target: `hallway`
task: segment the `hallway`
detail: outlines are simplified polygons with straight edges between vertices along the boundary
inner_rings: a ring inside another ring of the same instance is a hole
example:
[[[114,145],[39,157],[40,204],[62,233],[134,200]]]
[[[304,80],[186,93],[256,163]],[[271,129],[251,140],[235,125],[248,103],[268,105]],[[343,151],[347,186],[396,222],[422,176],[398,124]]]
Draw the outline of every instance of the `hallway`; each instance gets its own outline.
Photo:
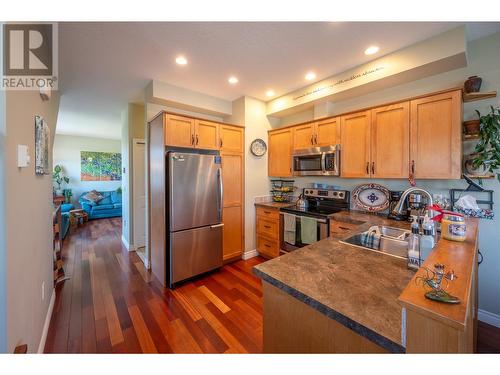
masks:
[[[72,231],[65,241],[63,251],[66,274],[72,278],[57,287],[55,305],[45,347],[45,353],[248,353],[260,353],[262,349],[262,323],[261,282],[251,274],[251,268],[261,262],[263,258],[253,258],[247,261],[239,261],[223,267],[220,271],[184,284],[173,291],[166,289],[146,270],[135,252],[130,253],[121,246],[121,218],[92,220],[83,227]]]

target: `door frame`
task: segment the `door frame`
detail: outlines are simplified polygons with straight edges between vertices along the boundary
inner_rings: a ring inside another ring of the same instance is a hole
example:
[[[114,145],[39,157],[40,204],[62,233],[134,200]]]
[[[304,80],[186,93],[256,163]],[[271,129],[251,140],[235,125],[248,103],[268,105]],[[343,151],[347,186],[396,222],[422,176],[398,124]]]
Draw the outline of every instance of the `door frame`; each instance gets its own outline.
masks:
[[[137,145],[144,145],[145,149],[144,166],[144,175],[145,202],[146,207],[145,210],[144,227],[145,237],[145,241],[144,245],[145,249],[145,256],[144,263],[146,268],[150,268],[149,254],[148,237],[148,209],[147,205],[148,199],[148,176],[147,172],[148,158],[148,144],[145,139],[139,138],[132,138],[132,166],[131,183],[132,187],[128,189],[132,191],[130,198],[132,205],[132,226],[128,229],[132,231],[132,237],[134,240],[134,250],[137,251],[138,247],[136,242],[135,229],[136,222],[135,217],[136,217],[135,212],[136,208],[135,201],[136,190],[134,187],[135,160],[136,152],[135,152]]]

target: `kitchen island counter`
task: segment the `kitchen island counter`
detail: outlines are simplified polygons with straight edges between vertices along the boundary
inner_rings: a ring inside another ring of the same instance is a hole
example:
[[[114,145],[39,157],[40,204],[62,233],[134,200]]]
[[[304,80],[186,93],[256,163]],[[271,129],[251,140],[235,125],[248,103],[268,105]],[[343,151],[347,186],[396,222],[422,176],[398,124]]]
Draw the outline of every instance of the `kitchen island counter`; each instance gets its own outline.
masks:
[[[277,323],[265,315],[276,313],[278,307],[273,306],[272,298],[281,298],[283,303],[284,296],[293,297],[292,305],[298,301],[324,317],[315,316],[321,320],[326,316],[342,329],[347,328],[361,338],[355,338],[364,345],[366,350],[370,352],[381,350],[396,353],[406,352],[406,324],[403,319],[405,304],[398,300],[401,295],[408,296],[408,288],[415,293],[414,281],[415,273],[406,268],[406,260],[355,247],[339,242],[343,237],[329,238],[256,266],[253,272],[264,281],[264,351],[277,351],[294,352],[290,345],[283,347],[266,333],[266,321]],[[384,217],[353,212],[343,212],[333,215],[333,220],[358,223],[358,232],[368,229],[372,225],[385,225],[407,229],[410,224],[388,220]],[[472,221],[471,229],[468,233],[471,242],[451,244],[455,248],[462,246],[466,252],[474,249],[477,229]],[[436,259],[436,254],[447,251],[450,245],[449,241],[441,240],[429,258]],[[356,352],[365,350],[336,344],[324,351],[337,351]],[[428,303],[420,300],[424,292],[423,288],[416,298],[422,303]],[[314,352],[323,351],[313,346],[311,350]],[[440,303],[436,308],[443,309]],[[470,301],[464,303],[466,308]],[[353,234],[348,232],[344,237]],[[467,279],[468,275],[461,275]]]

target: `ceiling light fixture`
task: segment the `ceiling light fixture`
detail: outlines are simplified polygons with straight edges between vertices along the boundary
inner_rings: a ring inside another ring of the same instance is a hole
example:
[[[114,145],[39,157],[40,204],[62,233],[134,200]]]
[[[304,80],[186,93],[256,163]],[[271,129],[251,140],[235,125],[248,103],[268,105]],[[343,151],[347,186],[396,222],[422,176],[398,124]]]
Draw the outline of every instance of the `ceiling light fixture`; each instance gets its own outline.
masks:
[[[316,78],[316,74],[313,72],[309,72],[305,75],[305,79],[309,81],[310,81]]]
[[[371,46],[367,48],[364,53],[366,54],[364,55],[371,55],[377,53],[379,51],[379,47],[377,46]]]
[[[186,65],[188,63],[187,59],[183,56],[178,56],[175,60],[178,65]]]
[[[266,96],[270,97],[275,96],[275,92],[273,90],[269,90],[266,92]]]
[[[235,84],[239,82],[238,78],[234,76],[230,76],[232,77],[229,77],[228,81],[229,83],[234,85]]]

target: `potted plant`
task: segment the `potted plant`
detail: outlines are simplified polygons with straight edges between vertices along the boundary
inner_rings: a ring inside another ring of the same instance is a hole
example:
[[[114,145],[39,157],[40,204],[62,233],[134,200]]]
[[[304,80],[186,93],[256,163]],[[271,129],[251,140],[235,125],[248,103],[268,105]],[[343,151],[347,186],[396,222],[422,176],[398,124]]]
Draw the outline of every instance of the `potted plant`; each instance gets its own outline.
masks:
[[[61,186],[63,182],[67,184],[69,183],[69,178],[63,175],[63,170],[61,166],[59,165],[55,165],[53,175],[53,181],[57,184],[57,188],[55,192],[57,196],[61,196],[63,193],[61,187]]]
[[[480,120],[479,136],[479,140],[475,147],[475,157],[473,160],[473,166],[478,169],[483,167],[486,171],[496,175],[499,182],[500,182],[500,173],[494,172],[500,168],[500,108],[495,109],[492,105],[491,112],[486,115],[481,116],[480,112],[476,110]]]
[[[70,203],[71,201],[72,193],[72,189],[66,188],[67,189],[63,189],[62,193],[65,198],[65,203]]]

